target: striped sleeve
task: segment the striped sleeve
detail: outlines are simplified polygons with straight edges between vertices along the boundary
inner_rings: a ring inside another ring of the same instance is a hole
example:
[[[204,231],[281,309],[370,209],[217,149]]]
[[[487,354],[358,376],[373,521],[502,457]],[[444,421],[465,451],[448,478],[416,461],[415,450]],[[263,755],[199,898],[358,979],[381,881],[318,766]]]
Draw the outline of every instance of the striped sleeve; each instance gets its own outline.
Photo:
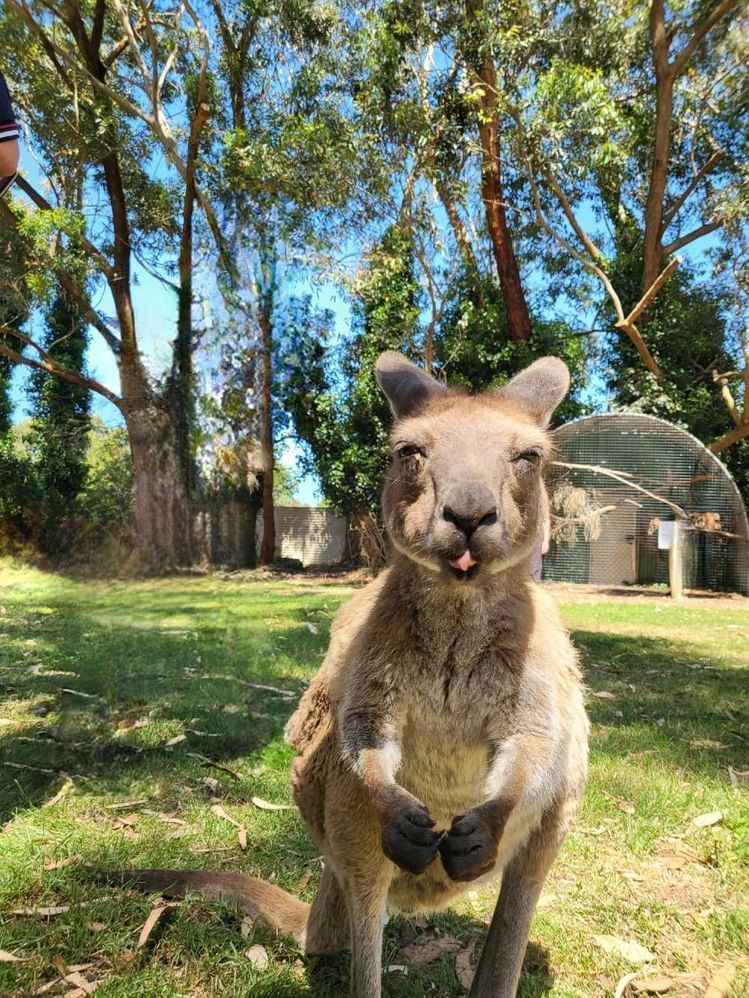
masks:
[[[0,74],[0,143],[12,140],[18,140],[19,136],[19,131],[15,117],[8,90],[4,77]]]

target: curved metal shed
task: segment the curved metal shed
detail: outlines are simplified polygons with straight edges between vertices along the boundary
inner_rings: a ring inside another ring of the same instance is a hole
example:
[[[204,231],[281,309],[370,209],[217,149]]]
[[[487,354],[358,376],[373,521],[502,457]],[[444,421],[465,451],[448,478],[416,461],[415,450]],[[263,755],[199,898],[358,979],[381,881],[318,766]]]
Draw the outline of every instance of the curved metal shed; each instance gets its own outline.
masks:
[[[581,523],[569,525],[553,541],[544,562],[544,579],[600,584],[648,584],[668,582],[668,552],[658,549],[658,521],[680,519],[689,527],[684,534],[684,584],[693,588],[749,593],[749,522],[741,495],[727,468],[699,440],[686,431],[659,418],[637,413],[615,413],[582,417],[559,428],[553,433],[559,463],[552,466],[548,487],[557,513],[564,496],[585,494],[588,509],[610,508],[600,516],[580,517]],[[620,473],[624,481],[606,475],[608,471]],[[562,465],[587,465],[587,470]]]

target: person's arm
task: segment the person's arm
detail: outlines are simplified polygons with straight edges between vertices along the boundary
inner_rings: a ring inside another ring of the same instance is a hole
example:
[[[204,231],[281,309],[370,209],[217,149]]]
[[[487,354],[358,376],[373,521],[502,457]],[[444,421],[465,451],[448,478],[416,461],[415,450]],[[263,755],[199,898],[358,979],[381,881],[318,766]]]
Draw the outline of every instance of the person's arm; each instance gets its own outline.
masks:
[[[18,142],[19,132],[5,79],[0,72],[0,177],[6,177],[15,174],[19,160],[19,146]]]

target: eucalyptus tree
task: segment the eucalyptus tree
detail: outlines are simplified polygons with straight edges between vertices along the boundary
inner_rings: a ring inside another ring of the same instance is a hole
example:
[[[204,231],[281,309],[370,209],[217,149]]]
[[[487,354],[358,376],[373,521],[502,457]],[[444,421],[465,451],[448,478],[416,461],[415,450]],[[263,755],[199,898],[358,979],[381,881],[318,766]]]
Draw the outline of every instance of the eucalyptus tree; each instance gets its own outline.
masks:
[[[217,212],[234,262],[234,275],[224,286],[218,310],[224,318],[217,348],[221,378],[212,388],[220,397],[226,389],[219,381],[226,378],[233,400],[243,393],[243,408],[258,444],[250,449],[262,490],[263,527],[260,561],[272,562],[274,550],[273,489],[277,424],[283,423],[283,410],[276,403],[289,333],[311,282],[335,271],[335,256],[343,251],[354,218],[362,219],[382,180],[356,122],[351,103],[352,43],[358,20],[356,4],[321,4],[312,0],[208,0],[205,24],[217,42],[213,83],[224,113],[224,154],[216,165]],[[232,429],[226,425],[239,448],[247,453],[247,427]]]
[[[491,266],[500,285],[506,321],[494,333],[520,342],[531,338],[532,322],[516,246],[517,230],[507,212],[505,186],[515,172],[502,153],[502,123],[497,85],[497,57],[495,21],[501,6],[476,0],[438,4],[398,0],[373,6],[364,19],[361,32],[363,78],[356,93],[357,104],[371,134],[379,137],[402,181],[393,185],[402,198],[398,218],[411,221],[418,245],[426,225],[437,230],[438,260],[452,255],[472,280],[475,304],[482,306],[481,275]],[[428,254],[417,252],[427,294],[433,299],[436,282]]]
[[[119,372],[120,393],[57,360],[26,331],[5,323],[0,352],[14,362],[44,371],[102,395],[118,409],[126,425],[134,468],[137,536],[144,570],[164,570],[191,560],[191,524],[185,402],[192,353],[191,272],[193,211],[197,204],[223,251],[222,237],[211,202],[199,182],[198,152],[208,117],[209,41],[196,12],[188,3],[54,0],[6,0],[0,22],[0,56],[13,84],[14,97],[49,189],[43,192],[23,178],[19,185],[22,196],[0,206],[0,220],[25,242],[32,274],[33,308],[61,288],[112,352]],[[152,371],[142,340],[134,302],[135,260],[170,286],[180,304],[170,366],[162,378]],[[68,207],[61,195],[63,179],[71,174],[84,178],[82,208]]]
[[[670,338],[660,335],[655,302],[672,298],[662,315],[688,306],[695,281],[731,283],[728,263],[746,243],[749,208],[745,178],[747,132],[741,121],[745,104],[748,25],[745,6],[733,0],[637,3],[621,0],[600,4],[582,0],[563,6],[530,0],[515,5],[517,24],[503,26],[499,43],[505,54],[499,89],[513,152],[529,186],[531,205],[517,203],[520,210],[530,211],[548,251],[598,283],[606,303],[602,311],[613,314],[613,358],[636,374],[652,395],[678,394],[683,357],[678,356],[679,331]],[[726,378],[741,388],[745,364],[735,355],[737,371],[729,361],[737,346],[727,341],[695,352],[690,376],[718,401]],[[723,419],[737,424],[705,441],[717,452],[749,434],[749,419],[739,427],[729,405]],[[689,253],[692,277],[674,281],[680,251]]]

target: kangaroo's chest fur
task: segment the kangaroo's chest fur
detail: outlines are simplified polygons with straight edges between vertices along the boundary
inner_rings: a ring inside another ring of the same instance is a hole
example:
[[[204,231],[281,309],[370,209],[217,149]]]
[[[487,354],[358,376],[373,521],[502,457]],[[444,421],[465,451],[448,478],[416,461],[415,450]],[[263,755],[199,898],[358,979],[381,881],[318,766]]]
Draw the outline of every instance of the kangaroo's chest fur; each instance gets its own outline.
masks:
[[[398,777],[404,787],[427,804],[435,821],[448,823],[452,816],[482,801],[486,777],[492,756],[492,746],[487,735],[488,721],[504,713],[508,714],[508,726],[518,678],[503,659],[504,645],[501,616],[457,602],[433,608],[427,594],[416,608],[403,606],[400,620],[392,624],[398,629],[392,654],[392,667],[399,679],[393,683],[394,712],[401,757]]]

